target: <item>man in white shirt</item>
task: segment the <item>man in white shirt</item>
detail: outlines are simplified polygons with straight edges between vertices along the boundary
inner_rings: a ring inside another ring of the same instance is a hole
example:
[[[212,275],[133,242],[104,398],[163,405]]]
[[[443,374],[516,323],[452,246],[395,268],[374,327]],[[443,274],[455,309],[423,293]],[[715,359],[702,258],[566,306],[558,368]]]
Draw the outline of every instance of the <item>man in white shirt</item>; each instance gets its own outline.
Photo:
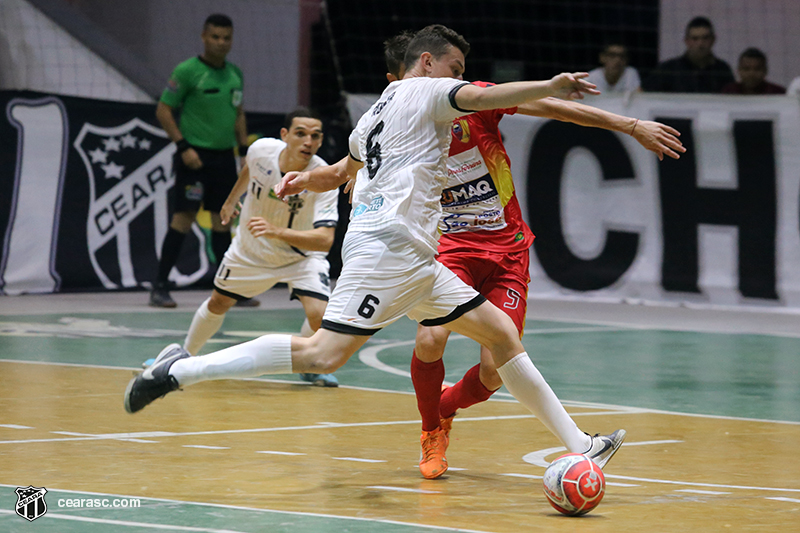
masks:
[[[376,331],[406,315],[423,324],[440,325],[476,340],[491,351],[503,382],[514,397],[533,412],[570,452],[586,453],[602,468],[621,445],[626,432],[621,429],[608,436],[591,436],[578,429],[523,348],[513,321],[435,259],[442,189],[447,179],[446,162],[454,118],[483,109],[507,108],[544,97],[580,98],[583,93],[594,93],[593,86],[582,79],[587,74],[561,74],[546,82],[515,82],[484,88],[461,81],[469,44],[455,32],[438,24],[418,31],[408,48],[405,65],[411,65],[403,80],[392,83],[361,119],[350,137],[350,156],[333,166],[285,176],[275,191],[281,198],[304,190],[325,192],[355,178],[352,219],[343,246],[343,270],[328,305],[320,329],[310,338],[270,335],[201,357],[191,357],[178,344],[164,348],[153,366],[130,382],[124,396],[126,411],[134,413],[171,391],[205,380],[296,372],[331,372],[345,363]],[[447,436],[438,432],[446,447]]]
[[[604,94],[623,93],[640,90],[641,81],[638,73],[635,68],[628,66],[628,52],[625,46],[618,44],[610,44],[605,47],[598,57],[602,66],[590,71],[587,80],[597,86],[597,90]]]

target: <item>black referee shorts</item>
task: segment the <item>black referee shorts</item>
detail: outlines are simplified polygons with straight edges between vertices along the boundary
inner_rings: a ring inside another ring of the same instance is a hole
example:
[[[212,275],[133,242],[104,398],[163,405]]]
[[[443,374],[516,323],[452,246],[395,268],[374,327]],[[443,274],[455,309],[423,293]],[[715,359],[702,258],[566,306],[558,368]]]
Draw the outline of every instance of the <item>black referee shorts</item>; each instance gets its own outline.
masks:
[[[201,203],[205,209],[214,213],[218,213],[227,198],[237,179],[237,171],[235,157],[233,149],[221,150],[213,150],[194,147],[204,165],[199,170],[193,170],[185,165],[180,154],[175,154],[173,163],[176,179],[173,198],[175,212],[193,212],[199,210]]]

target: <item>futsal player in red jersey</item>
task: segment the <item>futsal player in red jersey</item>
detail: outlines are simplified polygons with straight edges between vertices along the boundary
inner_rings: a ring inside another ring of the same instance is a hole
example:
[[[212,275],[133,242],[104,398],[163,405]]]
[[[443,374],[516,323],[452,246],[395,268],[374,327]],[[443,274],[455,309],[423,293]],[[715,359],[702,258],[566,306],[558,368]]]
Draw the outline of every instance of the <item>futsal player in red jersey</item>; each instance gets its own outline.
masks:
[[[524,328],[529,278],[529,250],[535,237],[523,219],[515,192],[509,159],[502,142],[499,124],[504,115],[519,113],[612,130],[632,135],[643,147],[656,153],[661,160],[665,154],[677,159],[684,150],[678,138],[679,132],[663,124],[620,116],[577,103],[548,98],[516,108],[481,111],[454,120],[448,161],[448,181],[442,193],[443,214],[439,224],[438,260],[512,318],[521,336]],[[503,385],[489,350],[481,349],[480,363],[469,369],[462,379],[453,386],[442,390],[445,371],[442,357],[449,334],[447,329],[437,326],[429,327],[419,325],[411,368],[411,375],[422,420],[420,472],[428,479],[435,479],[447,471],[446,449],[449,443],[449,434],[456,411],[486,400]],[[404,33],[384,42],[389,82],[402,78],[405,49],[413,34]],[[472,82],[481,86],[493,85],[485,82]],[[442,324],[454,318],[445,317]]]

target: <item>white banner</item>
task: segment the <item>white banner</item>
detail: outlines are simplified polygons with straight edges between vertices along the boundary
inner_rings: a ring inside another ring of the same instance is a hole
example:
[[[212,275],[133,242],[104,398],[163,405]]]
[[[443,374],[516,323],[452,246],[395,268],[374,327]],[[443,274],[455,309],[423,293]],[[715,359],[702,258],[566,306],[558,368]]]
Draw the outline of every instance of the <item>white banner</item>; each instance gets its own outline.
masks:
[[[679,161],[667,160],[661,163],[628,135],[522,116],[508,116],[500,123],[524,215],[537,236],[531,262],[530,296],[665,302],[707,305],[800,308],[800,104],[796,98],[775,96],[672,95],[640,94],[631,98],[595,97],[590,103],[615,113],[643,119],[659,120],[677,128],[688,151]],[[356,94],[347,102],[355,121],[375,98]]]

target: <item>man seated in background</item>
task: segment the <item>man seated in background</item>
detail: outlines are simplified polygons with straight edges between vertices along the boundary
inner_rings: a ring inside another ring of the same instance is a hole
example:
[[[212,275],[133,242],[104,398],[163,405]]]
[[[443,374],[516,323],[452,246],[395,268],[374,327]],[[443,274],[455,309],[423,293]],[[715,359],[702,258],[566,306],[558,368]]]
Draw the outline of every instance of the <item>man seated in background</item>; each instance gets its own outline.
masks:
[[[612,43],[604,47],[599,56],[599,60],[602,66],[589,71],[588,81],[596,85],[598,90],[603,94],[623,93],[640,90],[641,81],[636,69],[628,65],[628,51],[624,45]]]
[[[714,56],[712,50],[715,40],[715,35],[712,23],[705,17],[696,17],[687,24],[684,40],[687,49],[683,55],[660,63],[648,78],[644,80],[643,89],[650,92],[695,93],[719,93],[724,86],[735,81],[732,70],[726,62]]]
[[[750,47],[743,51],[739,58],[737,71],[740,81],[730,83],[723,88],[722,92],[728,94],[737,94],[760,95],[768,94],[773,95],[786,93],[786,88],[769,82],[765,79],[768,72],[766,55],[760,50],[754,47]]]

